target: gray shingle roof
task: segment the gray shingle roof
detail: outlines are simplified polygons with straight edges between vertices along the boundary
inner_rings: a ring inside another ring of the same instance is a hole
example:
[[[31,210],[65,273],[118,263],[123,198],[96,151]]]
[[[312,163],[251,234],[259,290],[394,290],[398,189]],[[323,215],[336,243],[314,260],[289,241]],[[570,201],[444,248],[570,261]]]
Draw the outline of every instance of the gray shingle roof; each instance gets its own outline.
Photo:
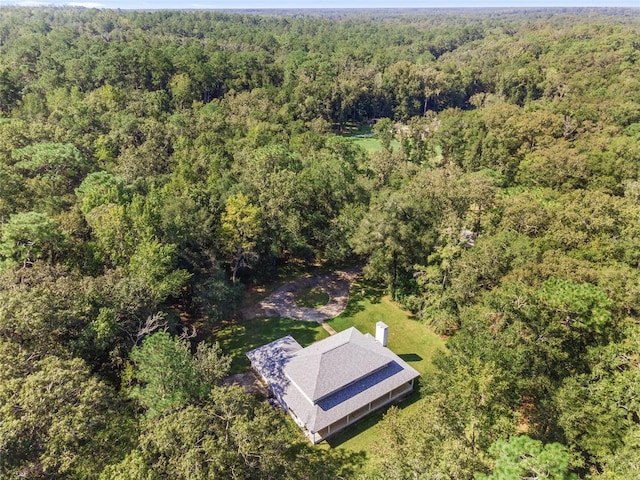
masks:
[[[322,399],[386,366],[391,360],[371,348],[371,342],[366,341],[366,337],[353,327],[325,340],[312,345],[302,350],[287,363],[284,369],[285,374],[302,392],[313,404]]]
[[[277,397],[280,402],[284,402],[284,391],[289,381],[284,377],[283,370],[286,364],[294,354],[303,349],[294,338],[288,335],[263,346],[255,349],[246,354],[255,370],[262,376],[269,385],[273,394]]]
[[[252,365],[265,379],[280,402],[286,404],[311,432],[317,432],[376,400],[393,390],[418,377],[419,373],[390,350],[381,346],[370,334],[364,335],[355,328],[351,328],[303,349],[292,337],[288,336],[247,353]]]

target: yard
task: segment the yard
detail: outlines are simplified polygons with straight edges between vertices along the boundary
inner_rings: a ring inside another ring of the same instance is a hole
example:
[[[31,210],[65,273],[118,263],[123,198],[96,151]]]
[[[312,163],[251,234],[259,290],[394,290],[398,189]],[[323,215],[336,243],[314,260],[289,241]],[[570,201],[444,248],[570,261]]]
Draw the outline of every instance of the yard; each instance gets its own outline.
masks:
[[[250,369],[250,363],[245,353],[253,349],[288,335],[292,335],[303,347],[330,336],[317,322],[306,322],[282,318],[259,318],[238,323],[229,323],[216,333],[216,338],[225,354],[232,356],[231,374],[240,373]]]
[[[395,352],[423,375],[432,369],[432,358],[437,351],[445,348],[444,340],[395,304],[378,289],[364,282],[356,282],[352,289],[349,303],[346,311],[336,318],[328,322],[337,332],[354,326],[364,333],[375,335],[375,323],[383,320],[389,327],[389,348]],[[327,337],[328,333],[317,323],[299,321],[281,318],[259,318],[253,320],[227,325],[217,333],[217,337],[224,351],[232,357],[232,374],[248,370],[250,365],[245,352],[289,334],[293,336],[303,347]],[[375,442],[379,437],[378,423],[384,414],[384,409],[349,428],[326,443],[321,444],[317,448],[340,448],[355,452],[366,452],[368,465],[375,464],[378,460],[375,453]],[[406,412],[418,408],[421,403],[419,393],[415,393],[402,403]],[[309,297],[316,301],[315,293],[305,290],[300,292],[299,301],[309,301]]]

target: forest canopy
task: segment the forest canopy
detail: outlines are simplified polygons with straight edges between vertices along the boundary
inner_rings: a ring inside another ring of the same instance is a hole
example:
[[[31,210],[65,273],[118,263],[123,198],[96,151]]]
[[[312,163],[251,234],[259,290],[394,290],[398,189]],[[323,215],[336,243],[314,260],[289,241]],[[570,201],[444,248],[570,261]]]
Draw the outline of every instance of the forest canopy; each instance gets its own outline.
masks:
[[[61,479],[324,478],[542,478],[631,479],[640,472],[640,310],[640,11],[610,9],[450,10],[233,13],[1,7],[0,22],[0,476]],[[364,277],[449,341],[422,386],[420,407],[403,416],[394,408],[384,418],[383,463],[365,468],[362,456],[339,449],[313,449],[278,410],[239,389],[222,385],[230,360],[216,342],[217,326],[235,319],[246,287],[275,280],[283,269],[315,264],[331,267],[364,264]],[[380,148],[366,150],[347,134],[370,129]]]

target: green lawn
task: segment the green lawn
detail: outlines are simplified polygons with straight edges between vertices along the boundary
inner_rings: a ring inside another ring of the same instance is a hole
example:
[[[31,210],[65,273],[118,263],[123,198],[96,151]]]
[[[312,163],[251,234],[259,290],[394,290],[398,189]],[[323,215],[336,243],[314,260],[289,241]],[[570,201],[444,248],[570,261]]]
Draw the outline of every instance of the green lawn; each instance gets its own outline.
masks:
[[[358,144],[368,152],[371,153],[376,152],[384,150],[381,143],[376,137],[350,137],[354,143]],[[396,140],[391,141],[391,148],[394,152],[396,150],[400,147],[400,143]]]
[[[228,324],[216,333],[216,339],[220,344],[224,353],[232,357],[231,373],[238,373],[250,369],[250,363],[245,353],[253,349],[290,334],[304,347],[329,336],[329,334],[316,322],[305,322],[281,318],[260,318],[252,320]]]
[[[422,374],[432,371],[432,359],[437,350],[445,350],[445,341],[386,297],[381,297],[379,293],[357,282],[352,291],[352,297],[346,312],[340,316],[328,322],[335,330],[339,331],[354,326],[364,333],[375,335],[375,323],[382,320],[389,328],[388,347]],[[378,423],[385,413],[383,409],[337,435],[328,442],[328,446],[335,448],[342,448],[352,451],[367,451],[367,463],[371,466],[377,462],[374,445],[380,434]],[[421,402],[419,394],[416,392],[400,405],[407,412],[420,407]]]
[[[355,292],[361,286],[357,283],[354,288],[354,295],[348,310],[343,314],[328,322],[337,332],[354,326],[364,333],[369,333],[375,336],[375,322],[382,321],[389,326],[388,347],[422,374],[426,373],[432,368],[431,359],[437,350],[444,348],[444,340],[435,334],[426,326],[412,317],[409,313],[404,311],[386,297],[375,299]]]
[[[295,300],[298,305],[303,307],[312,308],[317,308],[325,305],[329,302],[330,298],[329,294],[319,288],[306,288],[302,289],[295,293]]]
[[[368,152],[371,153],[383,150],[382,144],[374,134],[372,137],[372,128],[361,124],[360,126],[351,125],[346,128],[347,133],[342,135],[349,138],[355,143],[359,145]],[[391,144],[392,150],[396,150],[400,147],[400,143],[394,139]]]
[[[379,140],[375,137],[352,137],[352,141],[360,146],[368,152],[372,153],[374,152],[381,151],[383,148]]]

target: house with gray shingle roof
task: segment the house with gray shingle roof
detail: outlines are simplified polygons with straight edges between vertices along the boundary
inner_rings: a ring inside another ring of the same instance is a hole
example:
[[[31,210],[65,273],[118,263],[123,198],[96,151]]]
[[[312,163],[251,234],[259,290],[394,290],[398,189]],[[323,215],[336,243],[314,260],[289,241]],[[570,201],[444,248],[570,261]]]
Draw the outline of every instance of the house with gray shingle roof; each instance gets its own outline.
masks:
[[[353,327],[303,349],[290,335],[246,353],[253,368],[267,384],[273,396],[281,407],[290,414],[314,444],[327,438],[374,411],[409,394],[419,373],[386,347],[386,325],[378,321],[376,338],[369,334],[363,334]]]

